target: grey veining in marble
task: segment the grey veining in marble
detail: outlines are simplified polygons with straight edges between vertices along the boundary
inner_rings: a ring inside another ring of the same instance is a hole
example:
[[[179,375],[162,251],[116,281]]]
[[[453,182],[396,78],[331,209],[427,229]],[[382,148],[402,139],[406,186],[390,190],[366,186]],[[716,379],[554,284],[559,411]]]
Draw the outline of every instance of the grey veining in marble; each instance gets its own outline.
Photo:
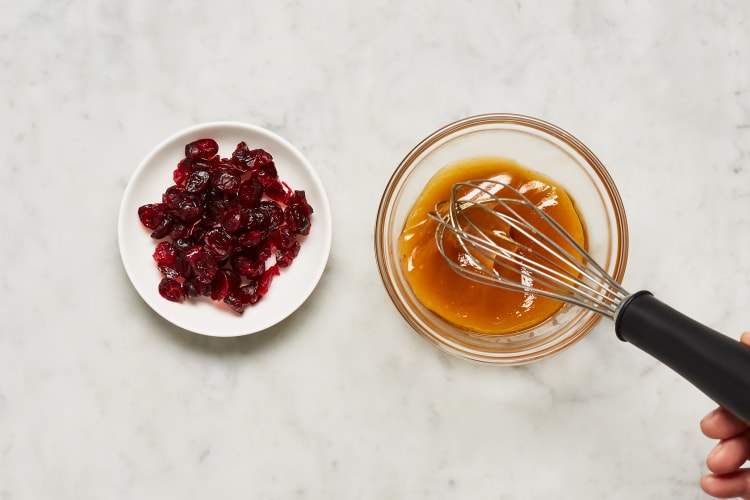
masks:
[[[665,301],[733,337],[750,326],[750,4],[746,0],[593,2],[577,1],[369,1],[125,2],[39,0],[4,4],[0,25],[0,338],[0,500],[21,499],[471,499],[475,500],[705,498],[697,486],[711,443],[700,435],[698,422],[713,404],[667,369],[616,338],[605,321],[581,343],[550,360],[514,369],[478,366],[445,356],[411,332],[385,294],[373,258],[372,229],[381,191],[401,158],[423,137],[452,120],[484,112],[516,112],[544,118],[576,134],[606,163],[622,194],[630,224],[630,256],[625,286],[652,289]],[[235,119],[272,129],[300,148],[323,179],[333,208],[334,242],[327,270],[310,300],[288,320],[265,332],[244,338],[216,339],[192,335],[166,323],[146,306],[129,283],[119,258],[116,235],[118,207],[126,182],[144,155],[163,138],[194,123]]]

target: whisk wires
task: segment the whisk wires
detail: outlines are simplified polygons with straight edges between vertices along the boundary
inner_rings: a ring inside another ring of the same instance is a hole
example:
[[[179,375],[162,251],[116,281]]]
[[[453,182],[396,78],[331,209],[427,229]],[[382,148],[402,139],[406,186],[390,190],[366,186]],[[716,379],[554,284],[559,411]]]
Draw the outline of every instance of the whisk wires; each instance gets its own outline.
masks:
[[[438,250],[449,265],[460,274],[473,281],[501,288],[553,299],[573,304],[613,318],[619,305],[628,294],[588,253],[562,226],[517,189],[504,183],[491,180],[475,180],[454,184],[450,199],[437,203],[430,217],[437,222],[435,240]],[[446,249],[446,238],[453,238],[459,250],[458,258]]]

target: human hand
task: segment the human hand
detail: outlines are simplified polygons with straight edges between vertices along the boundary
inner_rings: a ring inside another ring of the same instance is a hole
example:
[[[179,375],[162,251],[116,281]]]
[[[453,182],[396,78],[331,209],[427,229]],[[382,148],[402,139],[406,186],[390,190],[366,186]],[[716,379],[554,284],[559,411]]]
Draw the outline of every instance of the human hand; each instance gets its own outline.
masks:
[[[700,424],[702,432],[709,438],[720,440],[707,457],[706,464],[711,473],[702,477],[700,483],[702,488],[707,494],[719,498],[732,498],[739,497],[745,500],[750,500],[750,469],[741,467],[750,457],[750,427],[733,414],[722,408],[718,408],[703,418]],[[740,339],[743,344],[750,346],[750,332],[745,332]]]

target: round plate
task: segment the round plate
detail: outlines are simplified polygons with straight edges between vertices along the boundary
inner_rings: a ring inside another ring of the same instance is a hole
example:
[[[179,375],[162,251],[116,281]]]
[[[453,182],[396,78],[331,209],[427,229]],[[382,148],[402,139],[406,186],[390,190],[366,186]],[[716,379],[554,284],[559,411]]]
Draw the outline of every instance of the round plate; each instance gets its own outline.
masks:
[[[332,233],[330,207],[322,184],[313,168],[297,149],[278,135],[257,126],[234,122],[213,122],[190,127],[173,135],[154,148],[139,165],[127,186],[121,203],[118,226],[119,249],[125,269],[135,289],[152,309],[168,321],[189,331],[210,336],[229,337],[250,334],[269,328],[289,316],[309,297],[322,275],[329,255]],[[241,316],[236,314],[223,304],[204,298],[177,303],[168,301],[158,294],[158,285],[162,277],[152,257],[157,240],[150,238],[150,231],[141,224],[137,212],[139,207],[145,204],[159,202],[164,191],[173,184],[172,173],[183,156],[185,144],[201,138],[213,138],[219,145],[219,156],[229,157],[239,142],[245,141],[250,149],[263,148],[273,156],[280,178],[293,189],[305,191],[308,202],[313,208],[310,234],[302,240],[299,254],[290,267],[281,270],[281,274],[274,279],[268,293],[256,304],[248,307]]]

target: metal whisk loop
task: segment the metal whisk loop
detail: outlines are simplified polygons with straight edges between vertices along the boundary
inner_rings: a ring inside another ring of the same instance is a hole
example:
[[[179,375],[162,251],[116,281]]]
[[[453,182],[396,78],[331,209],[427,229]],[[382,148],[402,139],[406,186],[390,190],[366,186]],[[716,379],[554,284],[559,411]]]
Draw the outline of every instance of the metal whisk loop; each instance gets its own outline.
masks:
[[[501,182],[489,180],[476,180],[456,184],[453,188],[450,200],[437,203],[431,217],[438,222],[435,239],[439,251],[453,269],[468,278],[481,283],[567,302],[589,309],[612,318],[621,302],[628,294],[557,222],[516,189]],[[469,262],[458,263],[447,255],[444,243],[446,229],[452,233]],[[487,216],[494,217],[500,225],[508,230],[494,230],[476,222],[471,209],[478,209]],[[519,213],[516,207],[525,207],[541,218],[543,229],[538,221],[533,223]],[[520,273],[517,282],[501,275],[499,269]],[[571,249],[564,247],[547,234],[551,228]],[[493,193],[501,191],[514,197],[499,196]],[[468,187],[472,196],[460,196]],[[527,246],[518,240],[530,241]],[[520,237],[511,237],[511,231]],[[502,243],[512,247],[507,248]]]

